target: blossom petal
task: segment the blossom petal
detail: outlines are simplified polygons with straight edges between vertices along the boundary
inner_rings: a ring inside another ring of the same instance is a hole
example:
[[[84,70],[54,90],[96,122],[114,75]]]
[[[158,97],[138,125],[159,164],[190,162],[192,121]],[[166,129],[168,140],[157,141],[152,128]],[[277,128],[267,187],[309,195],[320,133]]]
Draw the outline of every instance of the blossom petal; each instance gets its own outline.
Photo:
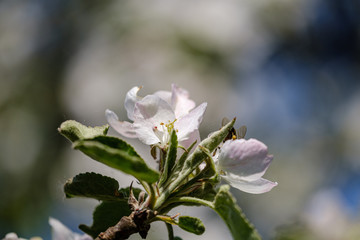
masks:
[[[88,235],[85,234],[83,235],[78,234],[73,232],[64,225],[59,221],[53,218],[49,218],[49,224],[51,225],[52,231],[52,240],[92,240],[92,238]]]
[[[158,91],[153,94],[153,95],[157,96],[164,100],[165,101],[170,105],[171,105],[171,99],[172,93],[168,91]]]
[[[141,99],[141,97],[137,96],[137,92],[142,88],[140,87],[134,87],[127,92],[124,105],[127,112],[127,115],[130,120],[134,120],[133,116],[134,112],[134,110],[136,102],[140,101]]]
[[[155,130],[165,132],[167,130],[164,124],[166,124],[174,121],[175,115],[170,105],[165,101],[159,97],[154,95],[148,95],[140,101],[135,104],[134,115],[135,119],[134,126],[138,138],[144,143],[148,145],[158,143],[166,144],[166,139],[159,138],[160,134],[156,135],[154,132]]]
[[[179,118],[187,114],[196,106],[195,102],[189,99],[189,94],[185,89],[179,88],[176,84],[172,84],[172,88],[171,105],[173,107],[175,114],[176,117]]]
[[[142,119],[140,119],[133,124],[135,130],[140,141],[147,145],[152,145],[161,142],[161,140],[154,132],[152,123]]]
[[[238,139],[236,140],[230,140],[226,141],[222,147],[218,157],[218,165],[220,169],[226,172],[230,172],[240,177],[246,181],[253,181],[259,179],[263,176],[270,164],[273,158],[273,156],[266,154],[268,153],[267,146],[261,142],[255,139],[251,139],[247,140],[243,139]]]
[[[127,121],[122,122],[118,120],[118,116],[112,111],[108,109],[105,111],[106,118],[111,127],[115,129],[117,132],[126,137],[131,138],[136,138],[137,136],[134,128],[132,123],[126,122]]]
[[[140,101],[135,104],[134,115],[135,119],[143,119],[156,125],[158,125],[161,123],[165,123],[174,121],[175,117],[175,115],[170,105],[165,101],[159,97],[154,95],[148,95],[145,97]]]
[[[196,146],[200,143],[200,134],[198,130],[196,130],[188,134],[188,138],[181,141],[179,141],[179,145],[180,145],[185,148],[187,149],[188,148],[196,141],[196,143],[192,150],[194,150]]]
[[[228,182],[231,186],[245,192],[255,194],[259,194],[264,193],[269,191],[274,187],[278,185],[278,183],[276,182],[272,182],[266,179],[262,178],[258,179],[254,181],[246,181],[236,176],[234,176],[230,174],[231,175],[222,176],[222,178]]]
[[[184,141],[190,138],[191,133],[198,129],[201,122],[207,106],[207,103],[203,103],[194,109],[188,114],[182,117],[176,121],[174,125],[176,127],[174,128],[178,130],[178,137],[179,141]]]
[[[25,240],[27,239],[21,238],[19,238],[16,233],[12,233],[14,232],[6,234],[5,238],[2,240]]]

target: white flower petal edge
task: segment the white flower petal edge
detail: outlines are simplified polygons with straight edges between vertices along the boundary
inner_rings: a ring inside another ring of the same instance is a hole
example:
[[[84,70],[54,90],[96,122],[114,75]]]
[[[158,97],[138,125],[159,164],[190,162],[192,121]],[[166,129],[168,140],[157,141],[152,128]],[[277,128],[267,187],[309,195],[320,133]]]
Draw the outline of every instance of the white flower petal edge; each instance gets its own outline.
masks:
[[[174,110],[175,114],[178,118],[183,116],[189,113],[196,106],[195,102],[189,99],[189,93],[185,89],[179,88],[176,84],[172,84],[172,89],[171,104]]]
[[[81,235],[73,232],[64,225],[59,221],[58,220],[53,218],[49,218],[49,223],[52,229],[52,240],[93,240],[91,239],[93,238],[86,234]]]
[[[262,178],[258,179],[254,181],[245,181],[238,177],[230,174],[231,175],[226,176],[222,176],[222,178],[226,181],[233,187],[245,192],[255,194],[259,194],[264,193],[269,191],[274,187],[278,185],[278,183],[276,182],[272,182],[266,179]]]
[[[127,115],[130,120],[134,120],[133,117],[134,110],[136,102],[140,101],[141,99],[141,97],[137,96],[137,92],[142,88],[140,87],[134,87],[127,92],[124,105],[126,110],[127,110]]]
[[[230,183],[234,187],[249,193],[263,193],[271,190],[271,189],[278,184],[261,178],[264,174],[269,166],[273,158],[268,152],[267,146],[261,142],[255,139],[251,139],[247,140],[243,139],[237,139],[235,140],[230,140],[226,141],[220,150],[220,152],[216,157],[216,161],[219,172],[223,174],[222,178]]]
[[[124,122],[119,121],[118,116],[112,111],[108,109],[107,109],[105,113],[106,118],[111,127],[113,127],[117,132],[126,137],[131,138],[136,138],[137,136],[132,123],[124,121]]]
[[[179,141],[183,141],[188,139],[190,134],[199,128],[199,126],[202,121],[207,105],[207,103],[203,103],[197,107],[188,114],[182,117],[176,121],[174,125],[176,130],[177,129],[181,129],[182,130],[178,132],[178,137]]]

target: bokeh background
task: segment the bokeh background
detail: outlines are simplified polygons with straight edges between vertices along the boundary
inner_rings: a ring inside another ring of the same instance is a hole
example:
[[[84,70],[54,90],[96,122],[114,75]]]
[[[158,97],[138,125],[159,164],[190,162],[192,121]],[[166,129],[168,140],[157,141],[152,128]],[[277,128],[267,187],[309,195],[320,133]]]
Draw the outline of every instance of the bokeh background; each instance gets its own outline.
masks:
[[[208,108],[200,130],[203,137],[219,128],[223,117],[237,117],[238,126],[245,124],[248,128],[247,138],[256,138],[266,143],[275,158],[265,177],[280,184],[270,192],[260,195],[251,195],[232,189],[240,205],[265,239],[360,239],[360,2],[356,0],[195,0],[169,1],[161,0],[143,1],[137,0],[109,1],[31,0],[1,0],[0,8],[0,238],[12,230],[23,237],[40,236],[50,240],[49,216],[55,217],[75,231],[80,223],[91,224],[92,211],[97,201],[82,199],[65,199],[62,186],[66,180],[81,172],[92,171],[101,173],[117,178],[122,186],[128,186],[132,178],[102,165],[71,149],[71,143],[58,134],[56,129],[63,120],[74,119],[87,125],[101,125],[106,123],[104,112],[106,108],[112,109],[125,121],[126,115],[123,103],[126,92],[133,86],[144,86],[140,93],[145,95],[158,90],[169,90],[172,82],[188,90],[197,103],[208,102]],[[199,237],[174,229],[185,239],[231,239],[229,232],[219,217],[207,208],[181,208],[180,213],[200,216],[208,230]],[[165,228],[162,224],[156,224],[150,230],[149,239],[166,239]],[[140,153],[150,161],[149,149],[136,141],[130,141]],[[137,234],[130,239],[141,239]]]

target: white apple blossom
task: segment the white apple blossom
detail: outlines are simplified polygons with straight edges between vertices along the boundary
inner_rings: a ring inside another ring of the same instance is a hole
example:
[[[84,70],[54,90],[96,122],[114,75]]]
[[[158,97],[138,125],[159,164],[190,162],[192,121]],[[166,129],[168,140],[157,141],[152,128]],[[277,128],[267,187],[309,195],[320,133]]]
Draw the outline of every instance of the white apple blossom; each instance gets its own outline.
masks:
[[[27,239],[21,238],[20,238],[16,235],[18,234],[13,233],[10,233],[6,234],[5,238],[1,239],[4,240],[25,240]]]
[[[171,130],[176,129],[179,144],[185,147],[189,147],[195,140],[200,141],[198,127],[201,122],[208,103],[203,103],[195,108],[195,102],[189,99],[189,95],[187,91],[172,84],[172,91],[158,91],[151,95],[141,98],[137,94],[141,87],[133,87],[127,94],[125,100],[125,107],[129,119],[134,122],[119,121],[118,116],[111,110],[106,109],[106,117],[108,122],[117,132],[126,137],[131,138],[137,138],[147,145],[159,144],[161,147],[165,147],[169,142]]]
[[[268,150],[265,144],[255,139],[251,139],[247,140],[243,139],[237,139],[235,140],[228,140],[224,143],[215,159],[216,164],[222,178],[228,182],[232,186],[242,191],[255,194],[264,193],[270,191],[273,187],[277,186],[277,182],[272,182],[263,178],[262,177],[271,163],[273,156],[268,154]]]
[[[52,240],[93,240],[93,238],[86,234],[82,234],[74,233],[59,221],[58,220],[53,218],[49,218],[49,223],[52,229]]]
[[[1,239],[4,240],[26,240],[28,239],[18,237],[16,233],[9,233],[7,234],[6,234],[5,238]],[[42,240],[42,238],[38,237],[33,237],[28,240]]]

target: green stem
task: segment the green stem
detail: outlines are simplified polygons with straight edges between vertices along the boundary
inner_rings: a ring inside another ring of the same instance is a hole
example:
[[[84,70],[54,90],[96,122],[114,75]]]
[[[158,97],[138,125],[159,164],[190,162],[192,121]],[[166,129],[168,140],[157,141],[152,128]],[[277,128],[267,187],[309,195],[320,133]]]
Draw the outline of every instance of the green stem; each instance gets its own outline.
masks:
[[[160,149],[159,158],[159,169],[160,173],[163,173],[164,169],[165,160],[166,154],[166,150],[165,150],[161,148],[158,149]]]
[[[150,198],[149,203],[149,208],[151,209],[153,208],[157,198],[155,189],[155,185],[153,184],[152,183],[149,187],[150,190],[149,195]]]
[[[174,240],[174,236],[173,229],[172,225],[168,223],[165,223],[168,231],[168,234],[169,240]]]
[[[150,188],[151,190],[151,186],[149,186],[149,184],[147,182],[137,179],[143,187],[146,192],[150,195],[150,190],[151,192]]]
[[[191,197],[186,197],[182,196],[184,197],[178,197],[170,198],[167,202],[166,200],[166,205],[163,206],[165,207],[172,203],[177,203],[181,202],[186,203],[193,203],[198,204],[209,207],[210,208],[214,209],[215,207],[213,202],[197,198]]]

